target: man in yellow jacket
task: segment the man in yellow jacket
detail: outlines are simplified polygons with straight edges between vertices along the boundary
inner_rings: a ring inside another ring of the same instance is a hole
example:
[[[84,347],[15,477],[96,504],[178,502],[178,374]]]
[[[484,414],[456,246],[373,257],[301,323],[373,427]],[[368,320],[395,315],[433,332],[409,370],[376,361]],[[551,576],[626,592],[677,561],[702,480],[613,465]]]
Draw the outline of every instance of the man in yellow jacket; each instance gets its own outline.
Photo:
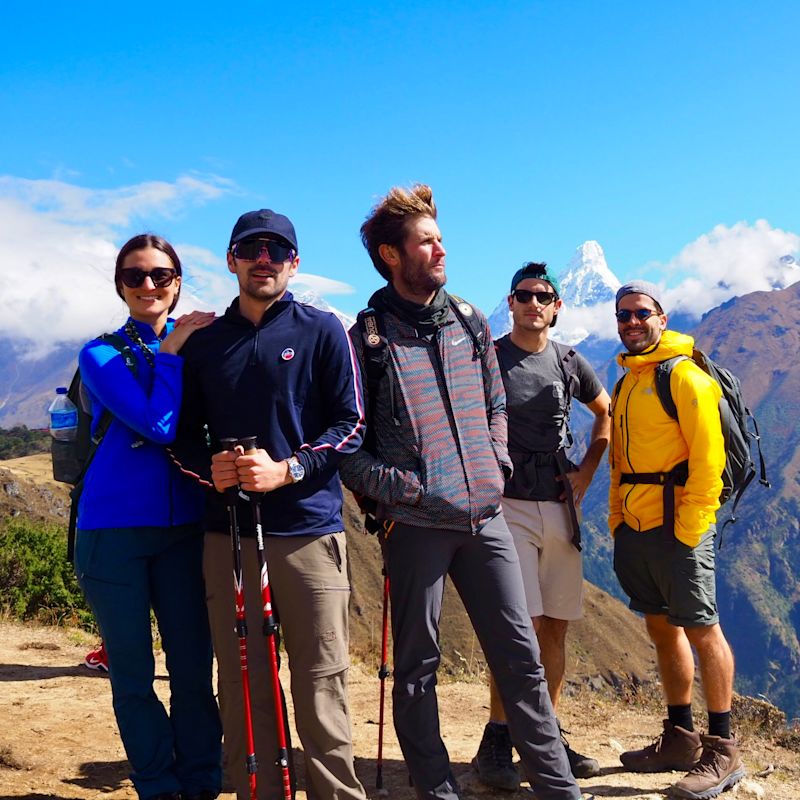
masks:
[[[609,526],[615,538],[614,567],[621,586],[630,598],[630,608],[645,615],[648,633],[655,646],[667,707],[663,731],[651,745],[621,754],[621,762],[633,772],[686,771],[687,775],[670,788],[673,795],[697,800],[714,797],[743,778],[744,770],[737,745],[729,730],[734,669],[733,656],[720,627],[716,603],[714,553],[715,516],[722,487],[721,475],[726,459],[718,407],[721,395],[720,386],[688,358],[677,362],[671,374],[670,389],[678,411],[677,422],[665,412],[655,388],[655,369],[660,362],[679,355],[692,356],[693,338],[668,329],[657,286],[643,280],[622,285],[616,297],[618,333],[626,351],[618,356],[618,364],[628,369],[612,400],[611,480],[609,502]],[[691,703],[695,650],[708,709],[708,736],[694,732]]]

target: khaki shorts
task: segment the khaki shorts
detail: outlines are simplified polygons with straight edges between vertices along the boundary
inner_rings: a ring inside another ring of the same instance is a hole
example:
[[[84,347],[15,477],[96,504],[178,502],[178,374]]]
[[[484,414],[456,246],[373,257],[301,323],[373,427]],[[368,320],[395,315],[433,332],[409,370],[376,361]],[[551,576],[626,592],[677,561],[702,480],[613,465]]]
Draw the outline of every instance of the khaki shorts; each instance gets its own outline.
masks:
[[[503,498],[503,512],[514,541],[520,561],[528,611],[531,617],[545,616],[562,620],[576,620],[582,617],[583,589],[582,556],[572,543],[572,529],[567,503],[552,501],[537,501]]]

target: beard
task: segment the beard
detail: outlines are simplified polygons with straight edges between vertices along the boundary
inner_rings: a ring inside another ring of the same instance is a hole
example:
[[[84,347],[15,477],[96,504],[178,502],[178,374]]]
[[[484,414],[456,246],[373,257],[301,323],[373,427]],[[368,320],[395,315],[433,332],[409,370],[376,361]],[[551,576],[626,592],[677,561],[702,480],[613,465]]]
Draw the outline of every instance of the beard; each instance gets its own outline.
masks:
[[[401,263],[400,276],[403,283],[415,294],[421,295],[436,292],[445,285],[446,281],[445,269],[432,271],[430,265],[426,263],[420,263],[404,258]]]

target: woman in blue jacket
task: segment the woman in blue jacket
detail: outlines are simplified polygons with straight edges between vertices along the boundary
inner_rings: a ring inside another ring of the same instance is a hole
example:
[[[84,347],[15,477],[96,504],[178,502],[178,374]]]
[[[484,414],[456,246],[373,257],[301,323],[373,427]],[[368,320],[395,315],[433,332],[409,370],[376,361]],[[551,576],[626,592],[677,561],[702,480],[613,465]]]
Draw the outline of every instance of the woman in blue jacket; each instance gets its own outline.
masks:
[[[213,313],[193,312],[174,322],[167,317],[177,304],[181,283],[181,264],[172,246],[160,237],[143,233],[124,244],[116,259],[115,284],[131,315],[117,333],[131,348],[136,363],[133,369],[115,346],[97,339],[83,347],[78,360],[82,379],[89,392],[95,422],[107,408],[114,418],[89,468],[79,504],[75,558],[76,573],[98,623],[109,656],[113,703],[119,729],[132,769],[131,778],[141,800],[214,800],[221,787],[221,731],[211,678],[212,653],[202,576],[202,533],[200,523],[204,507],[204,490],[172,465],[165,448],[175,438],[182,393],[182,358],[177,354],[191,333],[213,321]],[[150,611],[155,611],[170,678],[170,708],[168,713],[153,691],[154,667]]]

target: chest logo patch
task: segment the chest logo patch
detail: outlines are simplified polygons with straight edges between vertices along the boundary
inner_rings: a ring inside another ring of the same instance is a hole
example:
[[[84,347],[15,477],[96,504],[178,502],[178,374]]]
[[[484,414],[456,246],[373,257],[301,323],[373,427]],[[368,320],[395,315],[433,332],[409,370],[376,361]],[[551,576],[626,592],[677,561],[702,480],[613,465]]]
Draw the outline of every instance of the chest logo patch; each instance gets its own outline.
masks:
[[[283,349],[281,354],[281,358],[285,361],[289,361],[293,359],[295,355],[294,349],[290,347]]]

